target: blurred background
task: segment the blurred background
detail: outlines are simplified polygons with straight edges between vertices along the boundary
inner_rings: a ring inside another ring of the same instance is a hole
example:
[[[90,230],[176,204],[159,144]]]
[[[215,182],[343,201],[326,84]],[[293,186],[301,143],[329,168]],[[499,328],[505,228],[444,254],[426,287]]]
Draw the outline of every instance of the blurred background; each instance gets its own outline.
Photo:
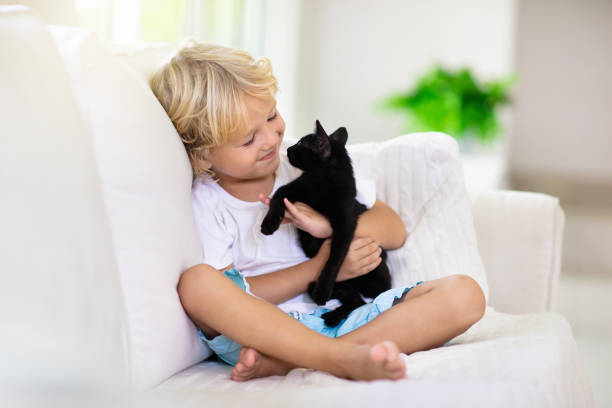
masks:
[[[612,406],[612,390],[608,384],[612,371],[612,249],[612,28],[612,0],[412,0],[61,0],[15,1],[36,7],[49,24],[79,25],[92,30],[115,48],[121,43],[162,42],[175,49],[184,37],[246,49],[256,56],[270,57],[280,84],[279,107],[287,123],[287,135],[296,138],[311,131],[317,118],[329,129],[346,125],[351,143],[386,139],[414,130],[442,130],[459,139],[468,190],[500,188],[542,192],[559,197],[566,216],[561,283],[557,310],[569,319],[590,376],[598,406]]]

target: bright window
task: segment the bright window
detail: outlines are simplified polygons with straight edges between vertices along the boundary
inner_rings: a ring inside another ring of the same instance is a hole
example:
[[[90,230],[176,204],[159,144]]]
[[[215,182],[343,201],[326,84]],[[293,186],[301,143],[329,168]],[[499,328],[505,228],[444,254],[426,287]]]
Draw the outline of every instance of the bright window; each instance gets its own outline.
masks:
[[[247,49],[253,52],[259,51],[253,39],[262,36],[257,32],[253,32],[254,27],[261,26],[256,19],[261,16],[264,4],[264,0],[87,0],[75,0],[75,6],[80,25],[97,33],[102,40],[121,43],[126,42],[164,42],[176,45],[185,37],[192,37],[199,41],[212,42],[217,44]]]

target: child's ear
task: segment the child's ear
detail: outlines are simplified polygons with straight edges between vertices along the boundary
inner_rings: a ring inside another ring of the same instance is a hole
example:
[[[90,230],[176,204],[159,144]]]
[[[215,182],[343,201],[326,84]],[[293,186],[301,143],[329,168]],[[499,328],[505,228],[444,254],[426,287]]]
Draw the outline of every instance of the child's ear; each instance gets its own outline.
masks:
[[[209,161],[204,159],[200,161],[205,169],[210,170],[212,167],[212,163]]]
[[[333,140],[342,144],[342,145],[346,145],[347,139],[348,139],[348,135],[347,131],[345,127],[341,127],[335,131],[330,137]]]
[[[208,154],[208,151],[197,151],[193,152],[194,157],[198,163],[201,167],[201,168],[209,170],[212,168],[212,162],[207,158]]]

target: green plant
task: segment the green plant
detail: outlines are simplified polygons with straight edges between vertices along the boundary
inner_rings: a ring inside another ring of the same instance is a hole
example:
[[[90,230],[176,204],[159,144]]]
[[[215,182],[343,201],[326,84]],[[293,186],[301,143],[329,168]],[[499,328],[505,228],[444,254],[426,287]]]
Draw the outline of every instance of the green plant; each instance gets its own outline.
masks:
[[[449,70],[436,66],[417,80],[416,86],[410,91],[393,95],[383,101],[383,109],[401,111],[406,114],[407,122],[406,131],[438,131],[446,133],[458,139],[473,138],[484,144],[488,144],[498,138],[501,132],[498,108],[503,105],[510,103],[509,91],[517,78],[513,75],[505,79],[487,82],[478,82],[470,70],[466,68],[455,71]]]

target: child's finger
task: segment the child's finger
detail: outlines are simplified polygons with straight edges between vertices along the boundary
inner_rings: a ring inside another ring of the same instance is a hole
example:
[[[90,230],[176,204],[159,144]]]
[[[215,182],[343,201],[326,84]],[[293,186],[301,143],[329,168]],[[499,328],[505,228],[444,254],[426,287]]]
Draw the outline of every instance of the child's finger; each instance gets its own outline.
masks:
[[[356,258],[363,262],[363,260],[368,259],[372,259],[379,256],[382,250],[375,241],[365,245],[357,250],[356,251]]]
[[[281,223],[292,223],[295,225],[297,221],[294,215],[293,216],[289,210],[288,210],[286,211],[285,212],[284,217]]]
[[[270,198],[266,196],[262,193],[260,193],[259,196],[259,200],[263,203],[267,205],[271,204],[270,203]]]
[[[297,211],[296,207],[286,198],[283,199],[283,200],[287,209],[292,213]]]
[[[291,203],[297,211],[298,211],[303,214],[307,215],[311,215],[313,212],[312,208],[311,208],[307,205],[301,202],[294,202],[296,203]]]
[[[374,239],[370,237],[357,237],[359,238],[354,238],[350,246],[355,250],[360,250],[365,247],[374,243],[376,243]]]
[[[379,246],[374,252],[369,253],[362,258],[361,257],[360,262],[366,265],[368,265],[374,263],[379,259],[382,252],[382,250]]]
[[[359,272],[359,275],[362,275],[372,271],[373,270],[382,262],[382,258],[381,257],[377,257],[374,261],[362,267]]]
[[[301,213],[299,209],[294,205],[286,198],[284,198],[284,202],[286,207],[291,215],[292,215],[294,219],[298,220],[301,219],[302,214]]]

